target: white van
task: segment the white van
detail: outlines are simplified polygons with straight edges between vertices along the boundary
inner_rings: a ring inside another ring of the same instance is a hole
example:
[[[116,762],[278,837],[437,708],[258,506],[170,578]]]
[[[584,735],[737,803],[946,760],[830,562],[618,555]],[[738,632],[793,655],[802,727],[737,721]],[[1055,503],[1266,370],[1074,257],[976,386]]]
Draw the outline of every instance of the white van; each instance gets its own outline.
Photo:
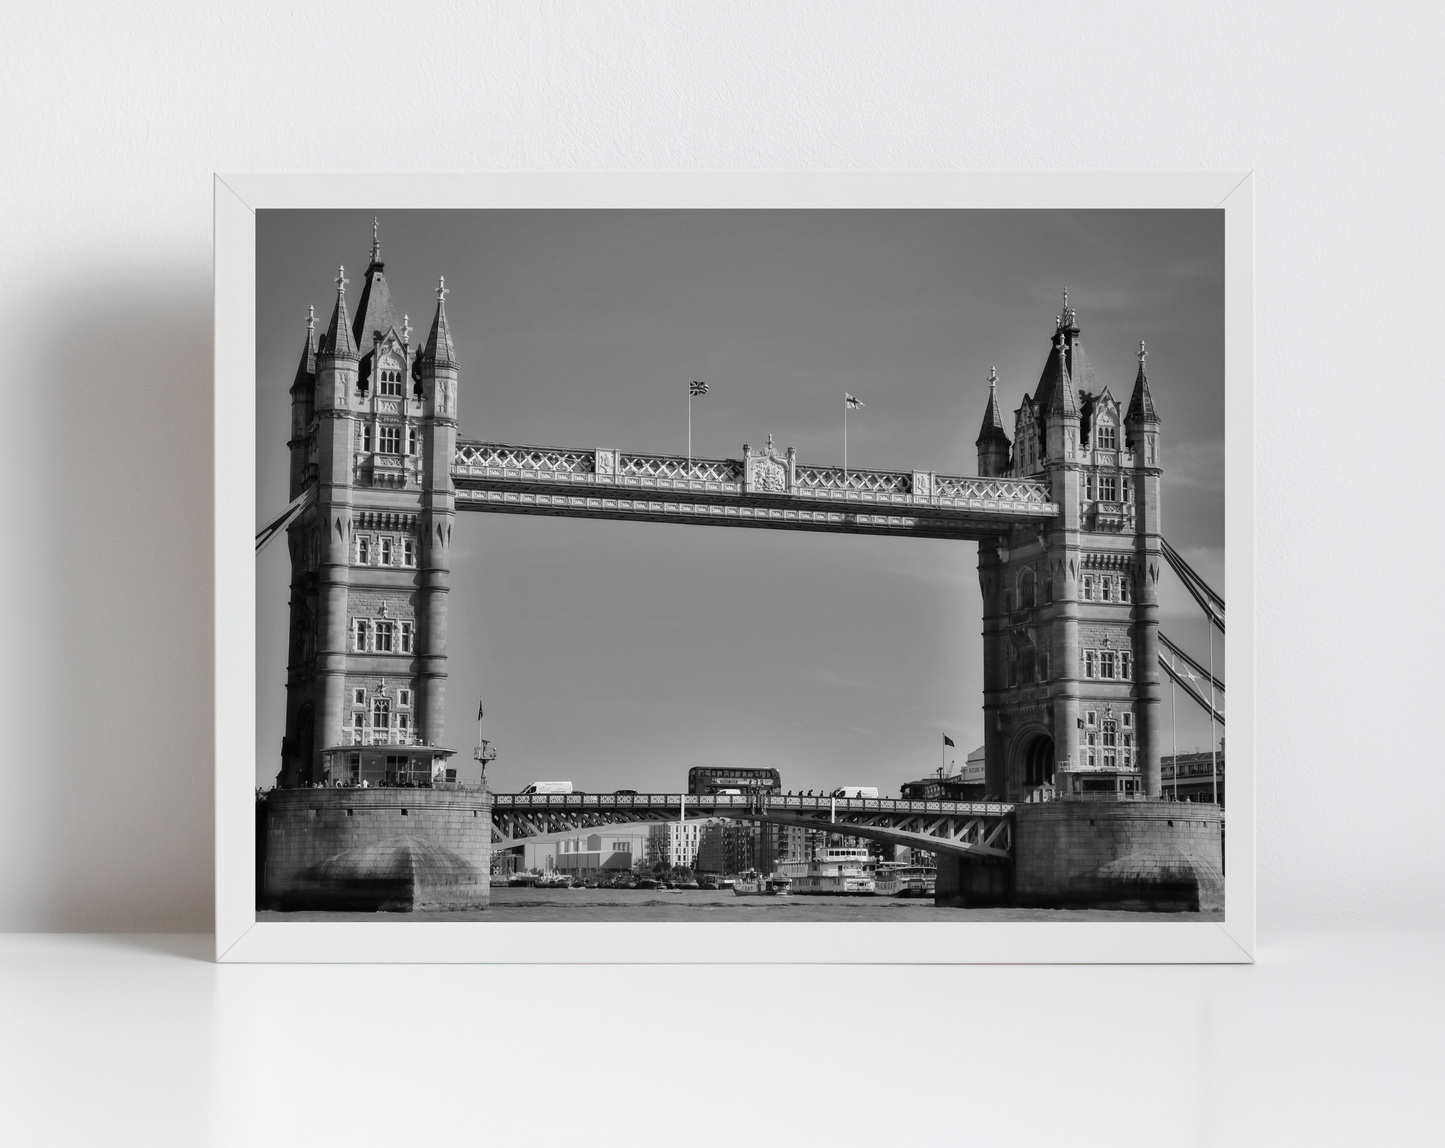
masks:
[[[538,781],[529,785],[520,792],[524,795],[537,794],[535,795],[567,795],[573,793],[573,784],[569,781]]]
[[[840,786],[834,790],[830,796],[837,798],[878,798],[879,794],[876,786]]]

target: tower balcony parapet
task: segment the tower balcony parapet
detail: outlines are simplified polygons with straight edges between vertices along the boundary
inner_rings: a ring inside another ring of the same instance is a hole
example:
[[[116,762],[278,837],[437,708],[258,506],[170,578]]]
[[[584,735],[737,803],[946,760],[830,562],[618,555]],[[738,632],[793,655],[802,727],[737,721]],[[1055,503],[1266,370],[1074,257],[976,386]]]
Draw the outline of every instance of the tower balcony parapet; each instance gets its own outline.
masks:
[[[423,462],[421,456],[358,452],[354,456],[353,479],[355,485],[395,489],[420,488]]]

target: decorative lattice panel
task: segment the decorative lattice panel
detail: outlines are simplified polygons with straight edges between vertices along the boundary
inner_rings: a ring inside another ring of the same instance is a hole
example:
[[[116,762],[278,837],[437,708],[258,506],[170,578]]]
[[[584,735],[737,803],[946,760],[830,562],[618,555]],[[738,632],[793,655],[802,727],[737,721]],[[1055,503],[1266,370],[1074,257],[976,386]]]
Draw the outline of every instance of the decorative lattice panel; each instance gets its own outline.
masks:
[[[849,470],[845,473],[841,468],[827,467],[797,466],[795,472],[797,490],[829,490],[892,494],[910,494],[912,487],[912,475],[908,473]]]
[[[938,498],[984,499],[1043,504],[1050,502],[1049,488],[1042,483],[1004,478],[937,476],[935,483],[935,493]]]
[[[593,473],[593,452],[492,444],[458,444],[456,455],[456,466],[460,468],[480,468],[513,470],[544,474],[572,475]]]
[[[692,481],[739,482],[742,476],[742,464],[734,460],[693,459],[690,464],[686,458],[674,456],[645,456],[621,454],[618,460],[618,475],[625,476]]]

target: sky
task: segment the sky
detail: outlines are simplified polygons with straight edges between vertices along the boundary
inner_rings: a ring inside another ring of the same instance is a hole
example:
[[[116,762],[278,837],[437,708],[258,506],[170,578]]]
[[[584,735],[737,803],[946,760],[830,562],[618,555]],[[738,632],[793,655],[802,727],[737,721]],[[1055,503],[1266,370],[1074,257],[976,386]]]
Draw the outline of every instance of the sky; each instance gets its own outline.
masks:
[[[840,464],[845,391],[866,404],[847,418],[849,468],[973,474],[990,368],[997,368],[1005,424],[1039,379],[1066,287],[1100,384],[1127,403],[1142,338],[1162,433],[1164,535],[1214,588],[1224,587],[1224,261],[1222,212],[1213,211],[258,211],[257,232],[257,523],[277,514],[287,500],[288,390],[303,346],[307,305],[329,319],[338,264],[345,264],[354,315],[376,218],[392,300],[424,340],[441,274],[458,358],[460,436],[492,442],[685,454],[689,380],[711,385],[692,407],[693,455],[739,459],[744,444],[796,446],[799,463]],[[982,742],[981,611],[975,543],[459,512],[453,539],[446,735],[464,779],[473,779],[477,700],[499,757],[487,771],[494,790],[513,791],[535,780],[570,780],[582,791],[678,791],[692,765],[776,766],[787,790],[875,784],[884,793],[939,768],[944,732],[957,743],[956,761]],[[288,555],[278,543],[257,558],[257,783],[275,779],[284,724]],[[1171,574],[1161,593],[1161,630],[1208,665],[1207,628],[1197,607]],[[1179,751],[1209,747],[1207,718],[1181,694],[1176,701]],[[1224,680],[1222,638],[1214,639],[1217,675]]]

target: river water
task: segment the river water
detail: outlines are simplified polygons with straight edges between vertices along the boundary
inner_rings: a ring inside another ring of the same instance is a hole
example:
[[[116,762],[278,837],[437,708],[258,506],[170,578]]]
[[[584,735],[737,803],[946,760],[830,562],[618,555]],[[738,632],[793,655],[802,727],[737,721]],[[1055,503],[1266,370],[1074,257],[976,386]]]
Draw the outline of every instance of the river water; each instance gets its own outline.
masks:
[[[257,912],[258,921],[309,920],[453,920],[515,922],[776,922],[1008,921],[1070,921],[1223,920],[1223,914],[1146,913],[1094,910],[966,909],[935,906],[932,900],[868,896],[832,897],[825,896],[739,897],[730,890],[537,889],[524,887],[496,887],[491,890],[491,906],[485,910],[389,914],[304,912],[300,913]]]

